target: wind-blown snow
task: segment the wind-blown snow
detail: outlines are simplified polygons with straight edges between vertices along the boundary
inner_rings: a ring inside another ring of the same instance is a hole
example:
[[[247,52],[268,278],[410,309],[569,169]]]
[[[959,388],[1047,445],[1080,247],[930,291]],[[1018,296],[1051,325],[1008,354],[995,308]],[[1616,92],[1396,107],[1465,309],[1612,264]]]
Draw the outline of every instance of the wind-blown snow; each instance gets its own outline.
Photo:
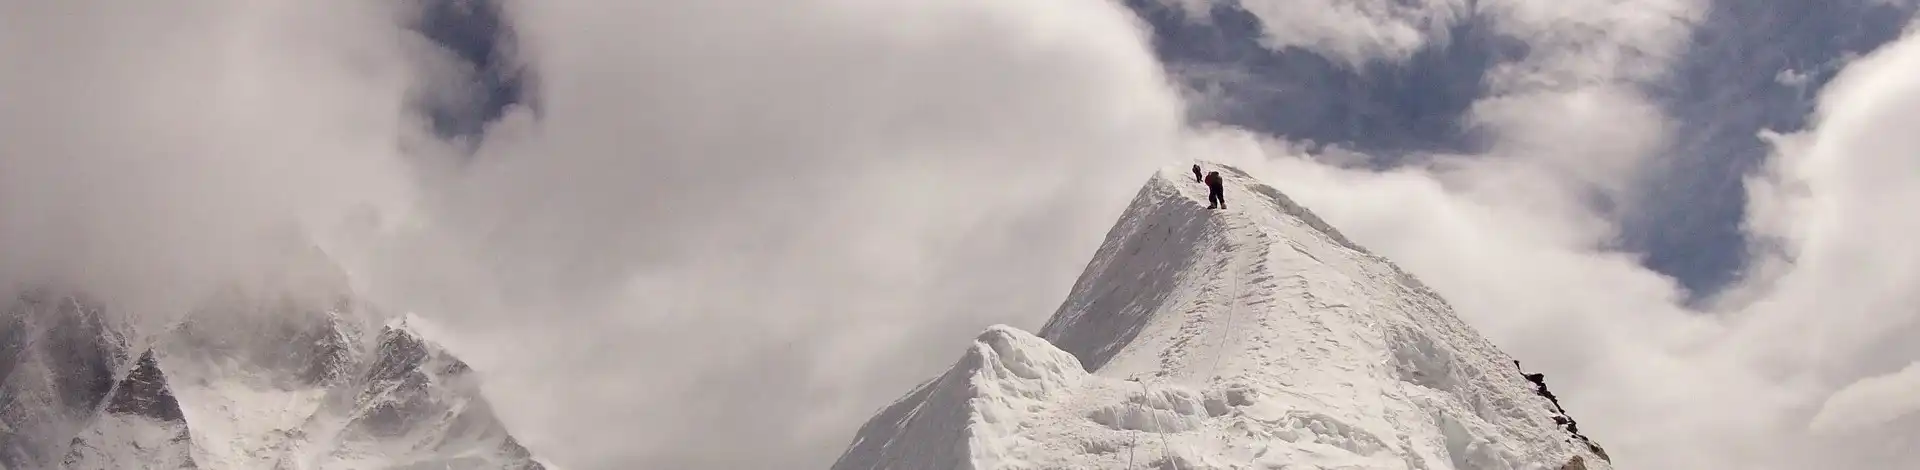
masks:
[[[1002,324],[989,328],[953,368],[872,417],[835,466],[837,470],[947,468],[1147,468],[1608,469],[1604,451],[1570,428],[1574,425],[1513,360],[1455,316],[1447,302],[1387,260],[1369,253],[1284,195],[1229,166],[1208,165],[1226,180],[1228,210],[1205,209],[1206,189],[1186,168],[1169,168],[1153,176],[1113,228],[1068,297],[1038,336]]]

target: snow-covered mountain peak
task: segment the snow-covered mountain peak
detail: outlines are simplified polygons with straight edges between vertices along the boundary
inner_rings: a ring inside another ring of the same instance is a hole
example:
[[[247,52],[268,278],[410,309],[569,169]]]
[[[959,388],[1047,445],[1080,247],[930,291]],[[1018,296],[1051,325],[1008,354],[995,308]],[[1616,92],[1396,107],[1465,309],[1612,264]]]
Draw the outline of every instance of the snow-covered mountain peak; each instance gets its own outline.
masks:
[[[281,469],[411,468],[543,469],[494,416],[471,368],[431,340],[432,323],[413,315],[392,316],[354,297],[337,266],[316,250],[305,250],[297,264],[281,274],[268,274],[218,293],[177,323],[159,326],[117,322],[86,295],[35,291],[0,309],[0,468],[118,469],[123,468]]]
[[[1225,179],[1227,209],[1207,209],[1207,188],[1186,168],[1168,168],[1151,177],[1113,228],[1060,308],[1036,336],[1006,325],[990,327],[952,369],[874,416],[834,468],[1152,468],[1610,469],[1603,450],[1573,430],[1572,420],[1505,354],[1454,315],[1446,301],[1387,260],[1368,252],[1277,190],[1230,166],[1206,165]]]

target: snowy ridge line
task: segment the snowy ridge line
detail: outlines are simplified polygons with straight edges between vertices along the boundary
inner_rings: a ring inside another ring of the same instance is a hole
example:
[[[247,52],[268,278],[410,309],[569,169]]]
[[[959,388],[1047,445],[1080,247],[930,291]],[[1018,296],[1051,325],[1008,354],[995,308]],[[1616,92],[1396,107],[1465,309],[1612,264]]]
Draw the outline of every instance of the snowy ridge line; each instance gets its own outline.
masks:
[[[1291,200],[1263,185],[1248,184],[1249,192],[1269,196],[1264,200],[1242,201],[1240,208],[1252,203],[1268,205],[1277,211],[1298,217],[1343,247],[1363,254],[1372,255],[1367,250],[1351,242],[1313,214],[1292,203]],[[1221,212],[1230,230],[1249,233],[1248,241],[1259,250],[1252,256],[1263,260],[1272,255],[1270,251],[1275,244],[1273,232],[1254,222],[1248,214],[1224,208]],[[1384,386],[1376,388],[1371,395],[1377,410],[1387,410],[1386,397],[1388,389],[1398,386],[1400,382],[1391,378],[1387,372],[1390,356],[1383,354],[1379,361],[1370,364],[1370,373]],[[1226,330],[1222,335],[1231,335],[1238,308],[1243,304],[1243,297],[1236,297],[1228,306],[1226,313]],[[1387,344],[1386,333],[1380,322],[1368,317],[1365,325],[1382,346]],[[1246,292],[1241,269],[1228,270],[1228,280],[1234,287],[1232,292]],[[1235,260],[1247,259],[1240,254],[1248,247],[1240,244],[1231,244],[1227,246],[1235,254]],[[1216,348],[1215,366],[1210,375],[1217,376],[1218,361],[1226,355],[1226,349]],[[1310,302],[1314,300],[1311,291],[1302,291],[1295,295]],[[1251,180],[1251,177],[1235,170],[1228,171]],[[1270,291],[1276,286],[1262,285],[1262,291]]]
[[[1339,246],[1392,266],[1397,273],[1424,290],[1425,286],[1382,257],[1353,242],[1329,224],[1272,187],[1259,182],[1244,172],[1229,166],[1221,166],[1221,171],[1241,178],[1247,192],[1262,196],[1251,202],[1270,206],[1278,212],[1298,218],[1304,224],[1330,239]],[[1249,230],[1256,239],[1262,257],[1269,256],[1275,234],[1266,227],[1254,222],[1247,213],[1222,209],[1223,217],[1229,220],[1232,229]],[[1377,388],[1372,395],[1378,410],[1387,410],[1387,392],[1404,383],[1391,377],[1388,371],[1392,360],[1391,355],[1383,354],[1378,362],[1372,364],[1371,371],[1384,386]],[[1366,315],[1366,326],[1382,346],[1390,343],[1383,322]],[[1235,292],[1242,292],[1240,271],[1236,269],[1228,272]],[[1240,302],[1229,304],[1226,318],[1229,326],[1226,333],[1231,334],[1231,326]],[[1300,296],[1312,301],[1312,292],[1301,292]],[[1197,206],[1199,199],[1189,196]],[[1216,356],[1216,371],[1218,361],[1223,355]],[[1235,246],[1233,251],[1238,252],[1241,247]]]
[[[1134,470],[1134,460],[1137,450],[1138,434],[1134,434],[1130,435],[1129,450],[1129,454],[1127,462],[1127,466],[1128,470]],[[0,468],[0,470],[5,470],[4,468]]]
[[[1214,348],[1216,352],[1225,350],[1226,342],[1230,340],[1236,312],[1241,302],[1237,296],[1229,301],[1225,323],[1220,335],[1220,339]],[[1244,292],[1238,267],[1231,267],[1227,271],[1232,289],[1228,291],[1234,293]],[[1220,361],[1226,354],[1215,353],[1213,364],[1208,373],[1207,381],[1212,381],[1217,378]],[[1235,219],[1236,222],[1244,222],[1243,220]]]
[[[1162,468],[1205,470],[1249,468],[1427,470],[1610,470],[1612,466],[1555,421],[1562,416],[1498,348],[1453,314],[1451,306],[1385,258],[1368,253],[1274,189],[1231,167],[1215,165],[1226,180],[1231,210],[1206,210],[1203,186],[1179,167],[1158,172],[1140,189],[1039,336],[1005,325],[990,326],[952,368],[881,411],[865,424],[833,468],[837,470],[919,469]],[[1150,450],[1152,438],[1163,443],[1157,459]]]

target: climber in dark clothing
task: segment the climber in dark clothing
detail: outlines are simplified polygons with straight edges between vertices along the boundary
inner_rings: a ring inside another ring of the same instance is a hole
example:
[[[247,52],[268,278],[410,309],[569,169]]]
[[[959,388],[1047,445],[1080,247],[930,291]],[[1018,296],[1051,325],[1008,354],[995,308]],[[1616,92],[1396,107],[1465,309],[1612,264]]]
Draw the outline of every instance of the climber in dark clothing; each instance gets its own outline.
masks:
[[[1204,180],[1209,190],[1209,209],[1225,209],[1224,193],[1222,180],[1217,171],[1207,173]]]
[[[1201,166],[1199,164],[1195,164],[1192,168],[1193,173],[1196,177],[1196,181],[1204,182]]]

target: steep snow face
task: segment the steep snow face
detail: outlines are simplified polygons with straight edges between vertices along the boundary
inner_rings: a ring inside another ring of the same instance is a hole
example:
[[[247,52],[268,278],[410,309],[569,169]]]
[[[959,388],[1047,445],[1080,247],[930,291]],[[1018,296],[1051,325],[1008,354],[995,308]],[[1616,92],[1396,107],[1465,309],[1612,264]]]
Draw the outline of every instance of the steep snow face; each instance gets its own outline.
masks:
[[[1454,315],[1448,303],[1387,260],[1369,253],[1278,191],[1231,167],[1211,166],[1225,179],[1227,210],[1206,209],[1206,188],[1184,168],[1170,168],[1155,175],[1138,194],[1054,316],[1035,336],[1005,325],[990,328],[954,368],[872,418],[834,468],[1131,468],[1608,469],[1604,451],[1580,434],[1537,380]]]
[[[82,469],[157,468],[244,469],[422,468],[545,469],[514,440],[481,395],[471,369],[434,342],[424,320],[410,316],[392,318],[354,300],[328,264],[308,264],[300,271],[262,277],[210,301],[207,307],[163,331],[136,332],[127,325],[110,324],[100,309],[80,296],[31,295],[0,311],[0,436],[0,469],[55,468]]]

